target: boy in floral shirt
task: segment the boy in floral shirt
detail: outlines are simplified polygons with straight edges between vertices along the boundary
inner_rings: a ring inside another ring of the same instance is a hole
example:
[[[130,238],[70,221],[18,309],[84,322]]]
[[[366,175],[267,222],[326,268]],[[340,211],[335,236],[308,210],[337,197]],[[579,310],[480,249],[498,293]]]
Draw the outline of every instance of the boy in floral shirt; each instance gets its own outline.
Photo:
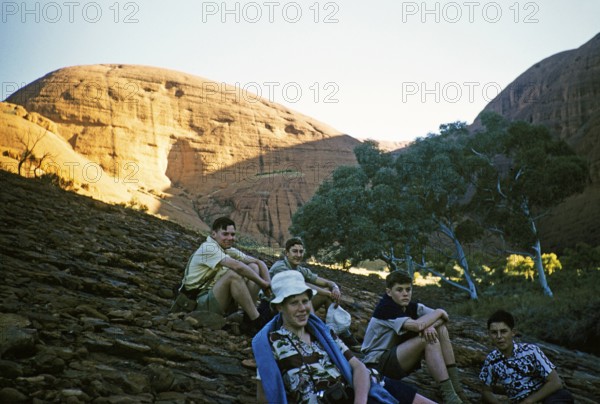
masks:
[[[531,344],[514,342],[515,333],[513,315],[503,310],[498,310],[487,321],[489,335],[496,349],[487,356],[479,376],[483,384],[482,393],[484,402],[491,403],[498,403],[502,402],[492,393],[492,385],[498,384],[504,387],[511,403],[522,403],[527,404],[540,402],[544,404],[566,404],[574,402],[572,395],[564,386],[554,366],[537,345]]]

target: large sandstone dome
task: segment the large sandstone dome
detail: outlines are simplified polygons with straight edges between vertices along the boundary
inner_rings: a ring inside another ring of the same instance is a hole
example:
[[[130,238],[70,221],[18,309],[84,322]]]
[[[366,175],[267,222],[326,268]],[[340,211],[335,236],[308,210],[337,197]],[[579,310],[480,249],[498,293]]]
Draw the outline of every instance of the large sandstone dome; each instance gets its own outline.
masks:
[[[566,141],[581,156],[589,162],[592,182],[582,194],[573,196],[553,211],[553,215],[542,222],[541,231],[548,246],[556,248],[571,246],[578,242],[586,242],[592,245],[600,245],[600,162],[600,33],[580,48],[559,53],[537,63],[518,77],[493,100],[489,103],[483,111],[493,111],[512,121],[519,120],[548,127],[554,135]],[[481,125],[479,116],[471,127],[476,129]]]
[[[238,224],[238,230],[250,234],[263,244],[278,246],[289,236],[288,230],[293,212],[311,197],[317,187],[338,165],[355,164],[353,149],[359,142],[318,121],[234,87],[187,74],[153,67],[122,65],[91,65],[64,68],[50,73],[13,94],[6,101],[23,107],[29,117],[33,112],[48,120],[54,133],[64,140],[76,154],[89,161],[98,164],[114,183],[140,195],[140,201],[152,197],[156,203],[150,203],[150,210],[181,221],[209,223],[219,215],[230,215]]]

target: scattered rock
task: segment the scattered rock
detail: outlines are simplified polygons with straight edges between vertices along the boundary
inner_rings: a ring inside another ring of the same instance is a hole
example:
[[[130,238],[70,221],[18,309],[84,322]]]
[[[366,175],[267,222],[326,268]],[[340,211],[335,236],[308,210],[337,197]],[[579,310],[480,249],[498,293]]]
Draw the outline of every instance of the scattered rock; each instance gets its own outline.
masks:
[[[16,389],[9,387],[7,387],[0,390],[0,402],[5,403],[23,403],[27,401],[27,396]]]
[[[23,366],[16,362],[5,360],[0,360],[0,377],[8,379],[13,379],[22,376],[23,372]]]

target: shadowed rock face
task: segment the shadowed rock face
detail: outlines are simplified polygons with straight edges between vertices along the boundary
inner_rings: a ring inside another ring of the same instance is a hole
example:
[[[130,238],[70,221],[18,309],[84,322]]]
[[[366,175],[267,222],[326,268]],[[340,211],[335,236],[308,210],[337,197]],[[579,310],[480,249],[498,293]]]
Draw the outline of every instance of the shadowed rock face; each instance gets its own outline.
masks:
[[[548,127],[553,134],[573,147],[575,151],[589,162],[592,182],[583,194],[572,197],[555,210],[552,216],[542,223],[541,231],[548,246],[558,248],[573,245],[578,241],[584,241],[592,245],[600,245],[600,231],[597,225],[600,221],[600,33],[578,49],[566,51],[549,57],[537,63],[522,74],[493,100],[486,107],[482,112],[493,111],[511,120],[520,120]],[[476,130],[482,126],[478,115],[471,128]]]
[[[249,338],[228,330],[222,318],[216,319],[204,314],[168,314],[174,287],[179,283],[188,257],[204,239],[202,235],[171,222],[68,192],[35,180],[29,180],[0,170],[0,331],[0,402],[113,403],[253,403],[255,395],[255,371],[246,360],[253,358]],[[449,312],[456,357],[467,394],[472,402],[479,402],[477,374],[489,348],[483,323]],[[596,403],[600,393],[600,361],[594,356],[543,343],[542,349],[558,367],[561,375],[580,403]],[[384,281],[377,276],[366,277],[318,267],[317,272],[341,285],[344,306],[353,316],[352,331],[360,340],[384,286]],[[436,287],[418,287],[414,297],[432,307],[442,307],[452,299],[465,298]],[[417,387],[420,393],[436,401],[440,400],[433,381],[423,367],[405,380]],[[269,265],[276,258],[260,255]]]
[[[76,153],[100,165],[104,171],[117,178],[129,175],[139,188],[166,194],[165,203],[179,204],[181,197],[188,201],[180,207],[197,206],[196,213],[208,225],[221,212],[225,212],[240,222],[239,229],[256,237],[262,242],[277,245],[285,240],[292,213],[313,194],[317,186],[338,165],[356,163],[352,150],[358,141],[322,123],[234,87],[178,72],[143,66],[115,65],[92,65],[65,68],[50,73],[13,94],[7,101],[39,114],[55,124],[56,132],[68,142]],[[220,207],[208,207],[208,200],[223,203]],[[291,188],[286,185],[286,177],[296,182]],[[170,201],[169,195],[179,196]]]

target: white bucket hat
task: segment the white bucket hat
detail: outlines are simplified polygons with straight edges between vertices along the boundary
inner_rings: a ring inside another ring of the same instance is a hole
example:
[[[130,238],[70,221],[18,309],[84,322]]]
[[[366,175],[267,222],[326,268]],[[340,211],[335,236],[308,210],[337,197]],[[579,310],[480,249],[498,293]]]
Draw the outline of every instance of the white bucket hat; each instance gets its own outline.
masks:
[[[309,298],[311,298],[317,294],[317,290],[311,288],[305,283],[303,275],[296,270],[286,270],[275,275],[271,280],[271,287],[272,291],[275,296],[271,301],[271,304],[277,304],[282,302],[287,297],[301,294],[305,292],[309,292]]]

